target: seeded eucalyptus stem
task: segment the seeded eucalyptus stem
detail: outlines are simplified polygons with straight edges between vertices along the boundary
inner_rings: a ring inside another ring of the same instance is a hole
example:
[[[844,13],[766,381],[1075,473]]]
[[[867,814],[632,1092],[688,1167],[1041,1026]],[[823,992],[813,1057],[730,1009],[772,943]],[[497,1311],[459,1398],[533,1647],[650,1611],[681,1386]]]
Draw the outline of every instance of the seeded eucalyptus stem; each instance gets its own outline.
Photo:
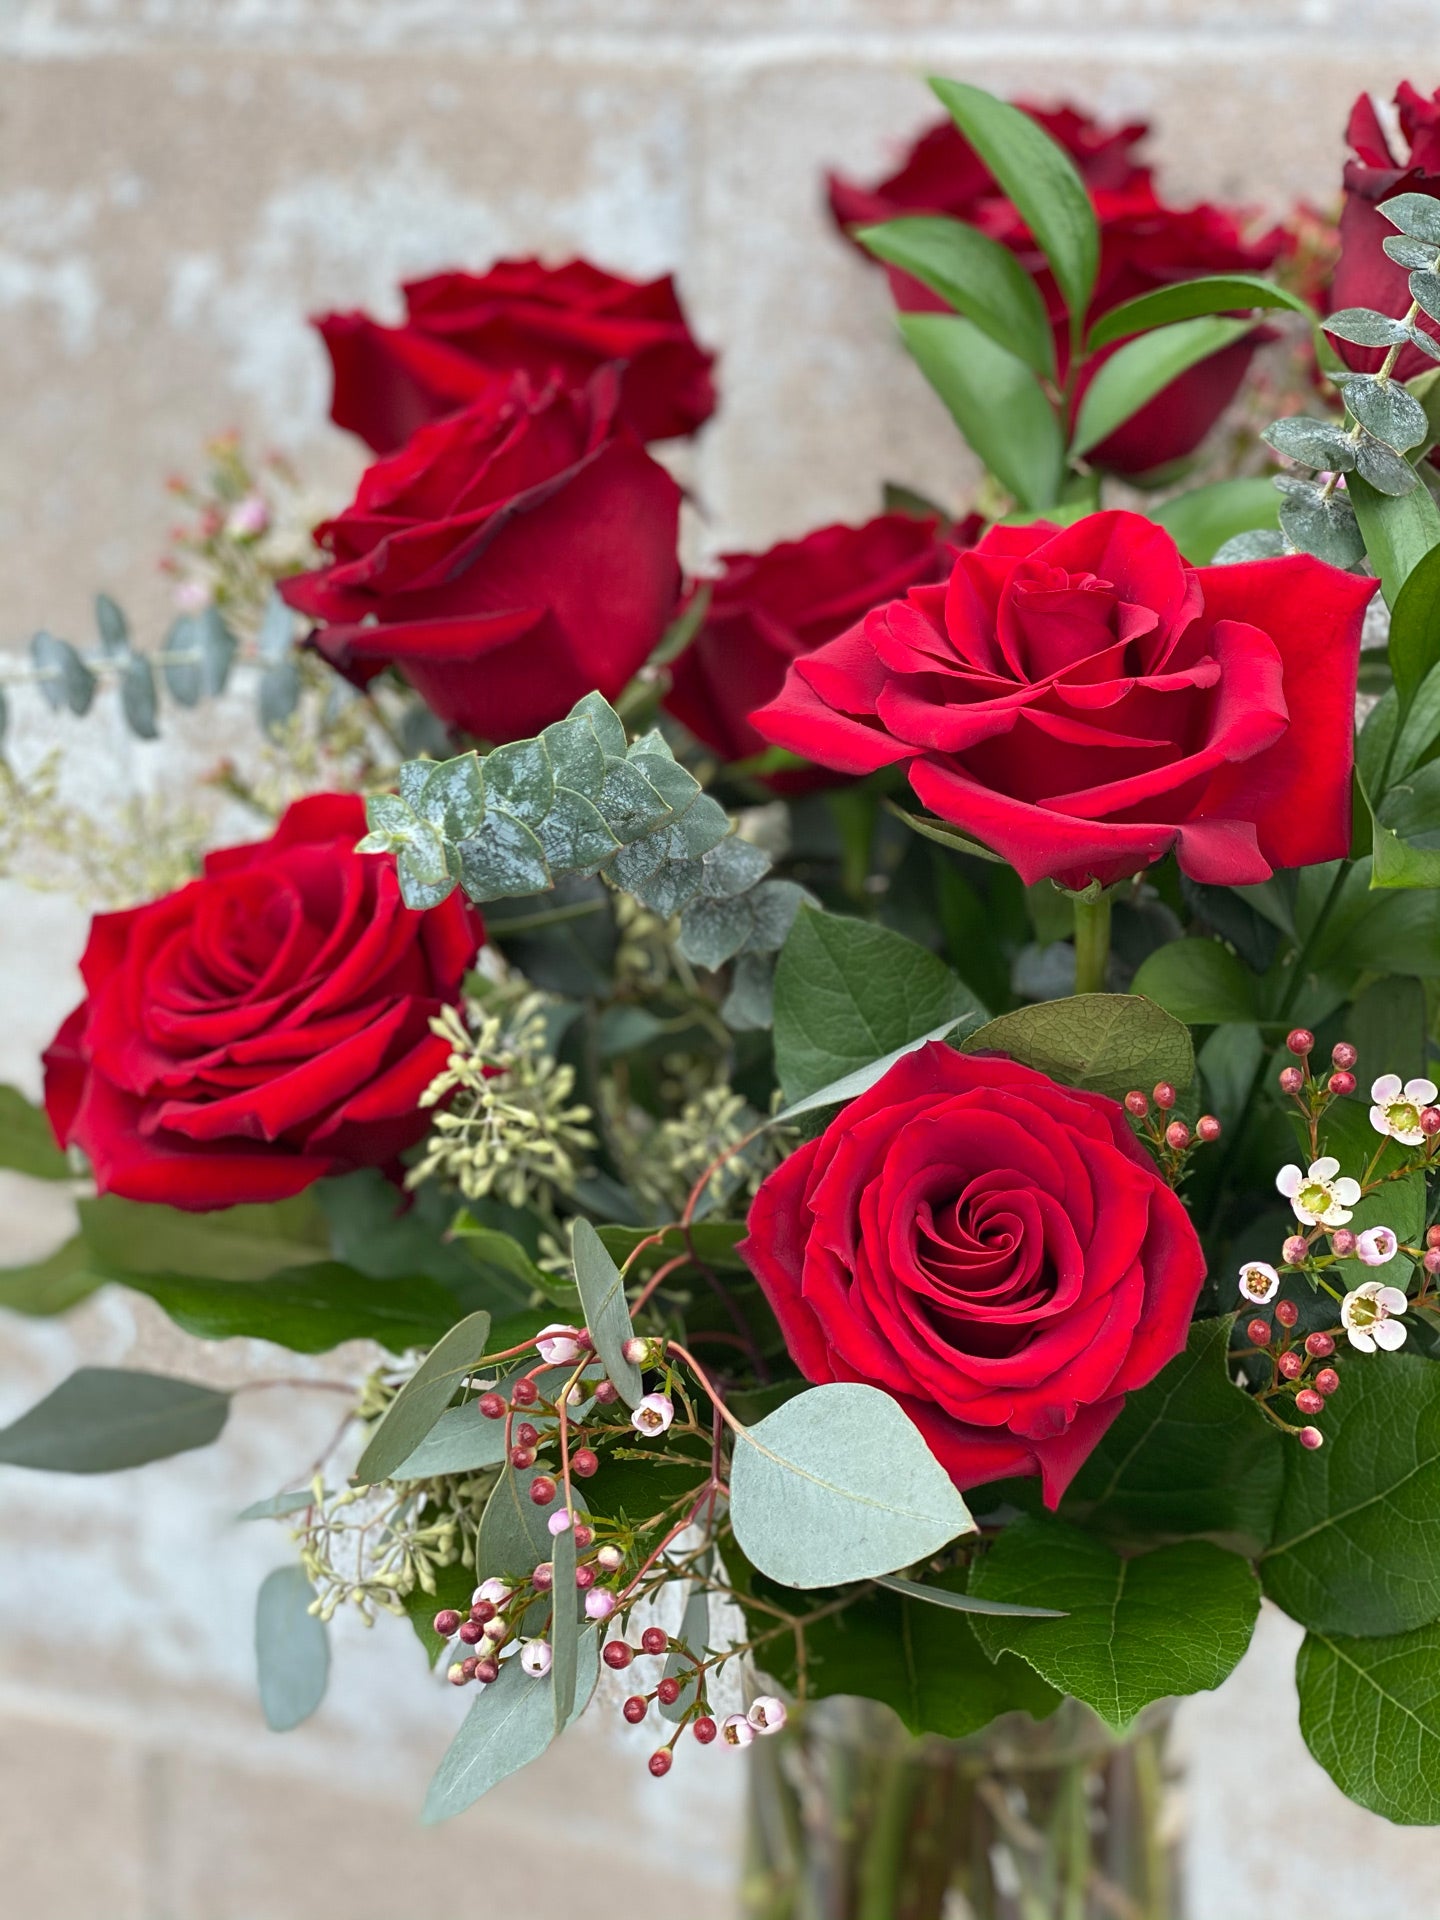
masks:
[[[1074,941],[1076,961],[1076,994],[1104,991],[1110,950],[1112,905],[1108,893],[1091,900],[1078,895],[1074,897]]]

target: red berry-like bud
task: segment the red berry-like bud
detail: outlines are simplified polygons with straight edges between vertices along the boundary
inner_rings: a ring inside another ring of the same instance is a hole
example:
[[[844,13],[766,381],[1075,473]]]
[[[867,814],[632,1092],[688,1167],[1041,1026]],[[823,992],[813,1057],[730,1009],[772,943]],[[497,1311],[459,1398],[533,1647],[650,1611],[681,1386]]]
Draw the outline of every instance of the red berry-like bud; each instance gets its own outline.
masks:
[[[1317,1358],[1327,1358],[1335,1352],[1335,1342],[1331,1335],[1322,1331],[1315,1331],[1305,1337],[1305,1350],[1311,1356]]]
[[[538,1591],[544,1592],[553,1589],[553,1563],[545,1562],[536,1566],[531,1575],[531,1584]]]
[[[648,1710],[648,1704],[644,1697],[636,1695],[628,1698],[624,1703],[622,1709],[623,1716],[630,1724],[637,1724],[645,1718]]]
[[[641,1647],[646,1654],[655,1655],[665,1652],[668,1646],[668,1636],[662,1628],[652,1626],[645,1629],[641,1637]]]
[[[531,1423],[527,1421],[518,1424],[513,1431],[513,1439],[519,1446],[533,1448],[537,1446],[540,1438],[538,1429]]]
[[[1324,1443],[1324,1437],[1320,1430],[1312,1426],[1307,1426],[1299,1432],[1298,1437],[1301,1445],[1308,1450],[1318,1450]]]
[[[1354,1045],[1344,1040],[1333,1045],[1331,1057],[1334,1067],[1347,1071],[1354,1068],[1358,1060],[1358,1051]]]
[[[1359,1240],[1354,1232],[1346,1228],[1340,1228],[1331,1235],[1331,1248],[1337,1257],[1348,1258],[1354,1254]]]
[[[714,1741],[718,1731],[716,1722],[709,1715],[702,1715],[694,1721],[692,1729],[694,1737],[699,1744],[708,1745]]]
[[[1440,1248],[1432,1247],[1426,1251],[1421,1262],[1426,1273],[1433,1276],[1440,1272]]]
[[[1275,1319],[1283,1326],[1287,1328],[1292,1328],[1297,1324],[1299,1316],[1298,1306],[1292,1301],[1282,1299],[1277,1302],[1273,1310]]]
[[[475,1656],[469,1656],[461,1662],[461,1670],[467,1678],[474,1678],[479,1662]]]
[[[679,1699],[681,1691],[681,1682],[672,1676],[661,1679],[656,1688],[656,1698],[664,1705],[672,1705]]]
[[[1278,1077],[1278,1083],[1282,1093],[1292,1096],[1298,1094],[1304,1086],[1304,1076],[1299,1068],[1291,1066],[1281,1070]]]
[[[1132,1090],[1125,1095],[1124,1105],[1128,1113],[1136,1118],[1143,1118],[1148,1114],[1149,1103],[1145,1094],[1138,1090]]]
[[[469,1616],[471,1620],[482,1624],[494,1618],[498,1610],[494,1602],[483,1598],[474,1602],[471,1607]]]
[[[1433,1138],[1440,1133],[1440,1108],[1427,1107],[1422,1110],[1419,1119],[1420,1131],[1428,1138]]]
[[[548,1475],[538,1475],[531,1481],[530,1498],[535,1505],[548,1505],[555,1499],[557,1491],[556,1481]]]
[[[1311,1388],[1305,1388],[1296,1393],[1296,1406],[1298,1411],[1308,1416],[1314,1416],[1323,1411],[1324,1400],[1321,1394]]]
[[[595,1536],[593,1528],[586,1523],[577,1523],[573,1528],[575,1542],[577,1549],[582,1551],[589,1548],[593,1544]]]
[[[1440,1248],[1440,1225],[1433,1225],[1427,1229],[1425,1236],[1425,1244],[1427,1248],[1433,1249]]]
[[[1259,1318],[1250,1320],[1246,1328],[1247,1337],[1253,1345],[1260,1346],[1268,1345],[1272,1337],[1272,1330],[1268,1322]]]
[[[594,1585],[597,1577],[596,1570],[592,1565],[582,1564],[575,1569],[575,1586],[582,1591],[587,1590]]]
[[[1338,1071],[1331,1074],[1328,1081],[1328,1091],[1333,1095],[1339,1097],[1348,1096],[1354,1092],[1357,1084],[1355,1075],[1348,1071]]]
[[[491,1684],[499,1678],[500,1666],[496,1659],[487,1656],[479,1658],[476,1662],[475,1671],[475,1679],[483,1685]]]
[[[447,1679],[453,1686],[463,1686],[471,1676],[465,1675],[463,1663],[453,1663],[447,1670]]]
[[[511,1389],[512,1404],[517,1407],[527,1407],[535,1404],[538,1398],[538,1388],[532,1379],[522,1377],[515,1381]]]
[[[456,1633],[462,1622],[462,1617],[459,1612],[453,1609],[443,1609],[434,1616],[433,1624],[434,1632],[442,1638],[448,1639]]]
[[[504,1401],[499,1394],[492,1391],[482,1394],[477,1403],[478,1408],[483,1417],[490,1419],[500,1419],[504,1417],[506,1410]]]
[[[618,1398],[618,1389],[613,1382],[607,1378],[602,1380],[596,1384],[593,1396],[597,1404],[604,1405],[613,1404]]]
[[[1196,1125],[1197,1136],[1204,1143],[1211,1143],[1220,1137],[1222,1130],[1221,1122],[1215,1115],[1205,1114],[1200,1117]]]
[[[1304,1235],[1297,1234],[1287,1238],[1282,1249],[1282,1259],[1284,1264],[1292,1266],[1301,1266],[1307,1260],[1310,1250],[1309,1243]]]
[[[602,1652],[602,1657],[606,1665],[615,1670],[622,1670],[630,1665],[634,1657],[634,1650],[623,1640],[613,1640],[606,1643]]]
[[[1291,1349],[1281,1354],[1277,1362],[1278,1370],[1284,1378],[1294,1380],[1304,1372],[1306,1363],[1304,1356],[1297,1350]]]
[[[510,1466],[518,1470],[526,1470],[535,1464],[536,1454],[533,1448],[522,1444],[512,1446],[509,1455]]]
[[[651,1775],[657,1778],[665,1776],[671,1769],[673,1762],[673,1756],[669,1749],[662,1748],[653,1753],[650,1757],[648,1763],[648,1769]]]
[[[1189,1127],[1183,1121],[1177,1120],[1170,1123],[1166,1130],[1165,1137],[1167,1145],[1173,1150],[1178,1152],[1189,1148],[1191,1137]]]
[[[1152,1097],[1155,1104],[1163,1110],[1167,1110],[1174,1107],[1178,1096],[1175,1087],[1167,1082],[1160,1082],[1152,1089]]]
[[[584,1480],[594,1476],[599,1466],[599,1458],[593,1450],[586,1448],[579,1448],[571,1458],[572,1473]]]
[[[1315,1377],[1315,1385],[1319,1392],[1328,1396],[1336,1391],[1340,1383],[1340,1376],[1334,1368],[1327,1367],[1320,1370]]]
[[[480,1622],[473,1620],[466,1620],[458,1627],[459,1637],[465,1644],[473,1646],[479,1643],[483,1636],[483,1628]]]
[[[1298,1057],[1304,1058],[1314,1050],[1315,1038],[1310,1030],[1297,1027],[1287,1035],[1286,1044],[1287,1050]]]

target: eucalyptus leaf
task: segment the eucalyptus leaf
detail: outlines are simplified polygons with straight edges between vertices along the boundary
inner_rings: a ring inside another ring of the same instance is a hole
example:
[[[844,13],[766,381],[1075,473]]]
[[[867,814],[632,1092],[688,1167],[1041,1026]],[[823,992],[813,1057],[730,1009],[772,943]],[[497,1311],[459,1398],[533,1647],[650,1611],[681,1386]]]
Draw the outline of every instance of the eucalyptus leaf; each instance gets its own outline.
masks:
[[[1440,319],[1440,275],[1432,267],[1411,272],[1409,279],[1409,288],[1412,298],[1430,318]]]
[[[56,710],[67,708],[76,715],[83,715],[90,707],[98,684],[96,676],[86,665],[72,644],[40,630],[32,636],[30,651],[40,690],[48,705]]]
[[[530,1488],[541,1470],[537,1468],[517,1469],[507,1466],[492,1490],[481,1519],[477,1548],[477,1575],[505,1577],[512,1583],[528,1580],[535,1567],[551,1557],[552,1541],[547,1520],[564,1505],[560,1488],[549,1503],[537,1504],[530,1496]]]
[[[1355,446],[1355,462],[1358,473],[1380,493],[1390,496],[1402,496],[1414,490],[1420,483],[1415,470],[1404,457],[1372,435],[1363,434]]]
[[[155,675],[149,659],[140,653],[129,653],[121,658],[118,682],[122,713],[130,730],[138,739],[152,740],[158,737],[158,705]]]
[[[1429,243],[1403,235],[1391,235],[1384,238],[1382,245],[1387,256],[1401,266],[1412,269],[1429,269],[1435,265],[1440,242]]]
[[[211,1444],[225,1428],[231,1395],[196,1383],[139,1371],[86,1366],[76,1371],[10,1426],[0,1430],[0,1463],[37,1470],[85,1474],[119,1471]]]
[[[260,1700],[267,1725],[275,1732],[289,1731],[310,1717],[323,1701],[329,1675],[329,1642],[325,1624],[308,1611],[315,1594],[301,1566],[291,1565],[274,1570],[263,1583],[256,1598],[255,1643]]]
[[[1137,994],[1082,994],[1021,1008],[995,1019],[964,1037],[959,1048],[964,1053],[999,1052],[1071,1085],[1122,1099],[1127,1090],[1165,1080],[1184,1090],[1194,1076],[1194,1050],[1187,1028],[1161,1007]]]
[[[0,1270],[0,1307],[32,1317],[51,1317],[65,1312],[103,1286],[106,1276],[97,1271],[84,1238],[75,1236],[42,1261]]]
[[[1378,211],[1404,235],[1426,242],[1440,250],[1440,200],[1430,194],[1411,192],[1389,198],[1379,204]]]
[[[625,1356],[625,1345],[633,1335],[623,1277],[590,1222],[581,1217],[572,1222],[572,1248],[576,1279],[595,1350],[627,1406],[636,1407],[644,1393],[643,1377],[638,1367]]]
[[[1358,373],[1336,378],[1351,414],[1368,432],[1390,447],[1402,453],[1423,443],[1428,436],[1429,424],[1424,407],[1397,381],[1388,379],[1382,383],[1375,375]]]
[[[578,1615],[579,1599],[576,1587],[576,1548],[574,1530],[572,1525],[554,1536],[551,1553],[553,1573],[551,1619],[552,1666],[550,1675],[555,1733],[563,1732],[574,1710],[578,1673],[579,1633]]]
[[[1409,327],[1402,321],[1369,308],[1342,308],[1321,321],[1322,329],[1335,337],[1350,343],[1376,347],[1407,343],[1411,336]]]
[[[1343,569],[1357,566],[1365,557],[1366,545],[1349,498],[1336,493],[1326,497],[1320,488],[1307,487],[1287,489],[1279,510],[1280,529],[1297,549]]]
[[[1261,438],[1282,454],[1314,470],[1350,472],[1356,465],[1356,448],[1347,431],[1337,422],[1292,414],[1276,421],[1262,431]]]
[[[680,1724],[694,1707],[697,1694],[697,1668],[695,1662],[677,1651],[672,1651],[665,1662],[663,1677],[680,1683],[680,1692],[673,1703],[659,1702],[660,1716],[672,1724]],[[678,1637],[692,1653],[703,1659],[710,1633],[709,1592],[698,1582],[693,1585],[687,1598],[679,1630]]]
[[[109,595],[102,592],[95,595],[94,608],[97,628],[103,653],[110,658],[119,658],[129,650],[130,640],[128,623],[122,607]]]
[[[414,1450],[386,1476],[395,1481],[421,1480],[449,1474],[468,1474],[501,1466],[505,1459],[505,1420],[486,1418],[472,1401],[461,1406],[447,1408]]]
[[[1044,1618],[1061,1618],[1064,1613],[1055,1609],[996,1600],[988,1600],[974,1594],[895,1575],[877,1575],[874,1584],[907,1599],[922,1601],[958,1612],[1003,1617]]]
[[[463,1811],[501,1781],[544,1753],[555,1734],[554,1691],[551,1676],[532,1680],[513,1657],[502,1662],[498,1679],[480,1693],[461,1725],[430,1786],[423,1815],[426,1824],[435,1824]],[[597,1628],[589,1626],[580,1634],[574,1706],[567,1720],[572,1725],[588,1703],[599,1671]]]
[[[372,1432],[356,1466],[356,1478],[365,1485],[389,1478],[412,1454],[437,1423],[465,1377],[475,1371],[483,1358],[490,1328],[490,1314],[480,1311],[467,1317],[443,1336],[397,1393]]]

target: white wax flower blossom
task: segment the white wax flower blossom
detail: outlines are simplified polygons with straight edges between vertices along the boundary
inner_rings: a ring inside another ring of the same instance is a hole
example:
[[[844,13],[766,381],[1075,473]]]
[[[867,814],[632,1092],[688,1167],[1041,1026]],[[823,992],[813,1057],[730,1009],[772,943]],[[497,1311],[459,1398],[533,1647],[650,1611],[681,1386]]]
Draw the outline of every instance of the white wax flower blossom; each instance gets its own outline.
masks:
[[[589,1589],[586,1593],[584,1603],[584,1611],[587,1618],[598,1621],[606,1620],[614,1611],[618,1603],[617,1594],[606,1588],[597,1586]]]
[[[747,1717],[751,1726],[761,1735],[777,1734],[784,1726],[788,1717],[786,1707],[782,1701],[772,1696],[760,1696],[750,1706]]]
[[[542,1678],[551,1670],[553,1655],[550,1643],[542,1639],[527,1641],[522,1648],[519,1657],[521,1667],[526,1674],[533,1678]]]
[[[1341,1307],[1341,1320],[1352,1346],[1363,1352],[1372,1353],[1379,1349],[1394,1351],[1405,1343],[1407,1330],[1392,1317],[1404,1312],[1408,1304],[1407,1296],[1400,1288],[1377,1281],[1366,1281],[1361,1287],[1346,1295]]]
[[[668,1431],[674,1417],[674,1406],[669,1396],[662,1393],[649,1393],[641,1399],[631,1416],[631,1424],[641,1435],[654,1436]]]
[[[225,531],[233,539],[252,538],[266,531],[270,521],[270,511],[266,499],[258,492],[251,492],[233,506],[227,518]]]
[[[542,1359],[549,1365],[572,1365],[580,1359],[585,1351],[580,1341],[579,1329],[559,1323],[554,1323],[541,1330],[536,1340],[537,1349]]]
[[[471,1605],[487,1602],[498,1607],[511,1597],[512,1588],[498,1578],[488,1578],[475,1589],[472,1595]]]
[[[756,1728],[744,1714],[733,1714],[726,1717],[721,1726],[720,1735],[722,1742],[732,1747],[743,1748],[751,1744],[756,1737]]]
[[[1397,1237],[1389,1227],[1377,1226],[1361,1233],[1357,1238],[1356,1255],[1363,1264],[1374,1267],[1386,1264],[1396,1256],[1399,1244]]]
[[[1323,1155],[1309,1166],[1308,1175],[1293,1163],[1282,1168],[1275,1181],[1279,1192],[1290,1201],[1297,1220],[1308,1226],[1321,1225],[1331,1228],[1344,1227],[1352,1219],[1352,1210],[1361,1198],[1361,1186],[1353,1178],[1339,1175],[1339,1160]]]
[[[1278,1273],[1274,1267],[1263,1261],[1250,1261],[1239,1270],[1239,1290],[1242,1298],[1253,1304],[1265,1304],[1274,1298],[1281,1282]]]
[[[1378,1132],[1408,1146],[1420,1146],[1425,1138],[1420,1122],[1421,1111],[1437,1101],[1437,1087],[1433,1081],[1423,1078],[1414,1078],[1402,1084],[1398,1075],[1388,1074],[1376,1079],[1371,1089],[1373,1103],[1370,1113],[1371,1123]]]

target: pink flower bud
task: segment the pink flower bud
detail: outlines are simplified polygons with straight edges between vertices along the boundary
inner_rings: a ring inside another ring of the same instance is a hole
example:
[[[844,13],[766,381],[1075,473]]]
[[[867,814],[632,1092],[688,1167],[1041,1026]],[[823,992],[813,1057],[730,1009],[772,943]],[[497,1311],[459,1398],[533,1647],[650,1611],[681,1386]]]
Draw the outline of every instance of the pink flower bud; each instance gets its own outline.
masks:
[[[745,1715],[733,1714],[726,1717],[721,1725],[720,1736],[723,1743],[734,1748],[746,1748],[753,1742],[756,1736],[756,1729]]]
[[[1357,1250],[1358,1236],[1348,1228],[1340,1228],[1330,1236],[1331,1249],[1337,1257],[1345,1258],[1353,1256]]]
[[[588,1619],[599,1621],[607,1619],[615,1611],[618,1601],[616,1594],[610,1589],[595,1585],[585,1594],[584,1611]]]
[[[1432,1107],[1427,1107],[1422,1110],[1419,1119],[1420,1130],[1428,1139],[1440,1134],[1440,1108]]]
[[[1304,1357],[1299,1351],[1292,1349],[1281,1354],[1277,1362],[1278,1371],[1286,1379],[1294,1380],[1304,1372],[1306,1363]]]
[[[1310,1030],[1296,1027],[1287,1035],[1286,1044],[1287,1050],[1298,1057],[1304,1058],[1313,1051],[1315,1043],[1314,1035]]]
[[[1209,1114],[1202,1114],[1198,1120],[1196,1126],[1196,1133],[1199,1140],[1207,1144],[1212,1143],[1221,1136],[1222,1130],[1221,1122],[1216,1116]]]
[[[532,1678],[543,1678],[551,1669],[553,1658],[552,1648],[547,1641],[538,1639],[525,1643],[520,1652],[519,1659],[522,1670]]]
[[[1329,1092],[1336,1097],[1348,1096],[1354,1092],[1357,1084],[1355,1075],[1348,1071],[1337,1071],[1330,1075],[1327,1083]]]
[[[1287,1300],[1281,1300],[1274,1306],[1274,1316],[1281,1325],[1287,1328],[1292,1328],[1297,1324],[1299,1316],[1298,1306],[1294,1302]]]
[[[1315,1377],[1315,1385],[1319,1392],[1327,1396],[1335,1392],[1340,1384],[1340,1376],[1334,1368],[1327,1367],[1320,1370]]]
[[[1170,1123],[1166,1130],[1165,1137],[1167,1145],[1175,1152],[1183,1151],[1189,1147],[1191,1139],[1189,1127],[1183,1121],[1177,1120]]]
[[[1349,1070],[1354,1068],[1358,1060],[1358,1051],[1354,1045],[1344,1040],[1333,1045],[1331,1057],[1333,1065],[1338,1069]]]
[[[549,1533],[555,1538],[571,1529],[571,1517],[568,1511],[562,1508],[549,1516],[547,1523]]]
[[[1327,1358],[1335,1352],[1335,1341],[1331,1335],[1321,1330],[1308,1334],[1304,1342],[1306,1353],[1315,1358]]]
[[[1156,1105],[1164,1111],[1174,1107],[1178,1096],[1175,1087],[1169,1083],[1161,1081],[1152,1089],[1152,1097]]]
[[[578,1330],[572,1326],[556,1323],[542,1329],[536,1340],[536,1347],[542,1359],[550,1366],[572,1365],[581,1359],[584,1349],[581,1344]]]
[[[624,1552],[616,1545],[607,1543],[599,1549],[596,1555],[597,1563],[608,1571],[618,1570],[624,1563]]]
[[[1320,1430],[1312,1426],[1307,1426],[1300,1430],[1298,1437],[1301,1445],[1308,1450],[1318,1450],[1324,1443],[1324,1437]]]
[[[1280,1070],[1278,1081],[1282,1093],[1293,1096],[1299,1093],[1304,1085],[1304,1076],[1299,1068],[1291,1066]]]
[[[1148,1114],[1149,1103],[1146,1096],[1142,1091],[1132,1090],[1125,1095],[1124,1104],[1127,1111],[1133,1118],[1142,1119]]]
[[[1296,1393],[1296,1406],[1298,1411],[1307,1416],[1315,1416],[1322,1412],[1324,1407],[1324,1399],[1320,1393],[1310,1388],[1305,1388]]]
[[[1268,1322],[1257,1318],[1251,1320],[1246,1326],[1246,1334],[1252,1345],[1259,1346],[1268,1345],[1272,1337],[1272,1330]]]

